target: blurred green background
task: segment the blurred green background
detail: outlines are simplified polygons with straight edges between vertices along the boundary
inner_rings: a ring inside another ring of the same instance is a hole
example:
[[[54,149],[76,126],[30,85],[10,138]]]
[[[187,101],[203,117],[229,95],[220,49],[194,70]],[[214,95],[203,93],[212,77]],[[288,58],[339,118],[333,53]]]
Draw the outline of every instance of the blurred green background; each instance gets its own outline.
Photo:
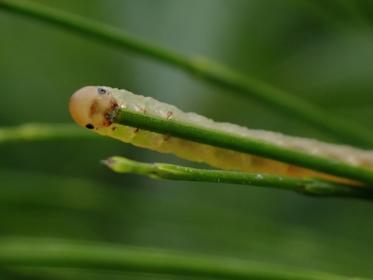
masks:
[[[292,193],[241,186],[161,181],[155,181],[137,176],[112,174],[99,161],[112,155],[123,155],[137,160],[181,162],[173,157],[135,148],[98,135],[94,140],[80,140],[0,144],[0,236],[32,236],[105,241],[133,245],[240,258],[350,275],[373,276],[372,257],[373,205],[367,201],[307,198]],[[43,0],[38,2],[119,27],[129,33],[189,55],[204,55],[305,98],[340,116],[363,124],[372,130],[373,52],[373,1],[217,0],[78,0]],[[1,89],[0,118],[1,126],[11,126],[27,122],[72,123],[67,108],[69,97],[77,89],[85,85],[105,85],[126,89],[173,104],[185,111],[193,111],[220,121],[227,121],[251,127],[279,131],[289,134],[340,142],[345,139],[334,139],[307,124],[283,115],[273,109],[194,79],[178,70],[130,53],[126,53],[47,25],[0,11],[0,73]]]

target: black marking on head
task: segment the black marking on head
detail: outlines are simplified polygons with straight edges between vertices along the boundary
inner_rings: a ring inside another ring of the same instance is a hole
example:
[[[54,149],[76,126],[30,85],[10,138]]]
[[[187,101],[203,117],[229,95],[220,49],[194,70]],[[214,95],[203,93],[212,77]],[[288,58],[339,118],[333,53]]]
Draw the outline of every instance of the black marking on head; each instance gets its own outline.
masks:
[[[98,86],[97,91],[100,95],[103,95],[107,93],[107,90],[105,88],[99,87]]]
[[[167,119],[171,119],[171,118],[173,114],[173,112],[172,111],[168,111],[167,114]]]
[[[86,128],[91,129],[95,128],[94,127],[92,124],[88,123],[86,126]]]

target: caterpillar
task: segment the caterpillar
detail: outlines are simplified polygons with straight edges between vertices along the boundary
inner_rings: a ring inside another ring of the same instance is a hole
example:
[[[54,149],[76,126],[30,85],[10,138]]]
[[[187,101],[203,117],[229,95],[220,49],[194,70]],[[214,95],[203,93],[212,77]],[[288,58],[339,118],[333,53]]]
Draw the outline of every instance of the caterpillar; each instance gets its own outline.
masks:
[[[227,132],[231,134],[266,142],[274,145],[340,161],[351,165],[373,169],[373,151],[364,150],[345,145],[339,145],[321,142],[317,140],[284,135],[282,133],[250,129],[229,123],[217,122],[195,113],[186,113],[171,105],[156,100],[150,97],[141,96],[122,89],[117,89],[104,86],[87,86],[78,90],[70,97],[69,110],[76,123],[104,136],[108,136],[133,145],[165,153],[171,153],[181,158],[192,161],[204,163],[216,168],[249,172],[255,172],[302,177],[312,177],[316,176],[330,179],[335,177],[301,167],[266,158],[212,146],[158,133],[114,123],[111,122],[116,112],[121,109],[138,112],[152,116],[176,120],[210,129]]]

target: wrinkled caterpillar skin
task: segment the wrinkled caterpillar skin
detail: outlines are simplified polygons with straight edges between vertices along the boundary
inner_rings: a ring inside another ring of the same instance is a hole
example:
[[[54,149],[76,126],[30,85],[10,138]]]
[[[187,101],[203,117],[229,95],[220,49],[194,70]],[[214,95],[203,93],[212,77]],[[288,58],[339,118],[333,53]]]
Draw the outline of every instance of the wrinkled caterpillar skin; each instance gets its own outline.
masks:
[[[122,108],[131,111],[140,112],[152,116],[177,120],[207,128],[217,130],[266,142],[282,147],[336,160],[357,166],[373,169],[373,151],[360,150],[349,146],[329,144],[310,139],[288,136],[278,133],[260,130],[253,130],[228,123],[219,123],[194,113],[184,113],[174,106],[160,102],[152,98],[134,94],[128,91],[107,87],[87,86],[75,92],[70,100],[69,109],[74,120],[80,125],[88,128],[102,135],[108,136],[141,147],[164,153],[171,153],[188,160],[198,162],[202,162],[217,168],[250,172],[257,172],[281,175],[309,177],[316,176],[327,178],[336,178],[318,172],[269,159],[199,143],[153,132],[118,124],[110,122],[118,109]]]

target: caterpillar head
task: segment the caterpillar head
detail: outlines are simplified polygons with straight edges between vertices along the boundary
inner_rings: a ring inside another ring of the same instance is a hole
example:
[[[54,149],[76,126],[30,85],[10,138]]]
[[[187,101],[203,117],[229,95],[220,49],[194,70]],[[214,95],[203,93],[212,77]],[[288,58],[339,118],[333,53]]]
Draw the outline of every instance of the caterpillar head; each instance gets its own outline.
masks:
[[[87,86],[78,90],[71,96],[69,104],[69,110],[71,115],[75,122],[84,127],[91,129],[97,129],[101,127],[105,127],[111,125],[111,122],[114,115],[118,106],[117,102],[116,102],[111,93],[112,89],[108,87],[94,86]]]

